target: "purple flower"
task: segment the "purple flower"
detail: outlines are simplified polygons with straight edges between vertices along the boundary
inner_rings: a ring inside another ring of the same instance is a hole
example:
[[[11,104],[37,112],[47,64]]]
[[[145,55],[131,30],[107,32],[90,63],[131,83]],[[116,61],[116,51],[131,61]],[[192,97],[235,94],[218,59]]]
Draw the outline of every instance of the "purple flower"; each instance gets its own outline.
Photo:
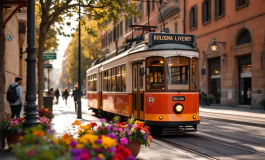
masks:
[[[127,159],[128,160],[135,160],[135,156],[134,158],[131,154]]]
[[[70,143],[71,146],[74,147],[77,145],[77,141],[76,143],[73,139]]]
[[[102,143],[102,139],[99,139],[94,142],[97,144],[101,144]]]
[[[80,156],[78,155],[76,156],[74,156],[72,160],[80,160]]]
[[[115,134],[110,133],[106,135],[109,137],[115,139],[117,138],[117,135]]]
[[[147,135],[145,133],[144,140],[148,139],[147,138]]]
[[[107,149],[108,153],[115,153],[116,149],[115,147],[112,147]]]
[[[55,132],[55,130],[51,129],[46,132],[49,134],[54,134]]]
[[[127,145],[128,143],[128,139],[124,137],[120,139],[120,143],[123,145]]]
[[[129,131],[128,134],[129,136],[132,135],[132,132]]]
[[[100,153],[104,152],[103,151],[103,149],[101,148],[94,148],[94,151]]]
[[[82,155],[83,154],[89,153],[88,150],[89,149],[83,148],[81,151]]]
[[[81,150],[76,148],[73,148],[71,151],[71,153],[75,156],[80,154]]]
[[[124,131],[121,129],[123,128],[121,128],[116,129],[120,132]]]
[[[132,124],[127,124],[129,128],[132,128]]]
[[[106,123],[108,121],[104,118],[100,118],[100,122]]]

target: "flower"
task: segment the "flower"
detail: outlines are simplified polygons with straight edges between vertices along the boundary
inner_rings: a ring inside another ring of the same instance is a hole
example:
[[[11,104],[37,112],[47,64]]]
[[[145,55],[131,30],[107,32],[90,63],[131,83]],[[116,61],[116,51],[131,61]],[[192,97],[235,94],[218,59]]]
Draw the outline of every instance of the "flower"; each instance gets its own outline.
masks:
[[[33,132],[33,135],[40,137],[43,137],[45,134],[45,132],[36,130],[36,131]]]
[[[77,125],[78,126],[82,124],[80,121],[76,120],[71,124],[73,125]]]
[[[125,137],[124,137],[120,139],[121,144],[123,145],[127,145],[128,143],[128,139]]]

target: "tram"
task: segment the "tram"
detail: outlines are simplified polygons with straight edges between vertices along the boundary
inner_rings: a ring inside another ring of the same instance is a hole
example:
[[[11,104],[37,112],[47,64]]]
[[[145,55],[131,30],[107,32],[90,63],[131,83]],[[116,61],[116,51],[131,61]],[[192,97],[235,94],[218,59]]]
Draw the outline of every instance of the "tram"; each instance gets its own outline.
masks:
[[[160,128],[167,127],[172,127],[187,131],[197,131],[197,126],[200,122],[199,111],[199,91],[198,87],[199,69],[199,53],[196,47],[196,38],[194,35],[180,34],[174,34],[150,32],[145,36],[143,41],[131,43],[124,46],[118,50],[112,52],[94,61],[91,68],[86,71],[86,82],[88,105],[96,114],[118,115],[122,117],[128,118],[132,117],[139,120],[144,121],[147,125],[156,126]]]

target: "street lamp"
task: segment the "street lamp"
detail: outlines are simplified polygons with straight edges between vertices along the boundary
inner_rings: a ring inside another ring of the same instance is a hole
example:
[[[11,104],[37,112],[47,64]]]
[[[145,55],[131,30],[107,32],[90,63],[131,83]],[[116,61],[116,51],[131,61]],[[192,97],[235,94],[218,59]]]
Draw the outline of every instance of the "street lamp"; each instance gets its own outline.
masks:
[[[77,119],[82,119],[81,103],[81,21],[80,23],[81,19],[80,13],[81,11],[81,4],[79,0],[79,32],[78,47],[78,104]]]
[[[35,126],[39,124],[36,101],[36,87],[35,89],[36,83],[36,49],[34,45],[35,43],[35,0],[29,0],[27,3],[27,28],[28,26],[27,33],[27,38],[28,46],[26,50],[28,54],[26,61],[27,61],[27,80],[26,93],[25,110],[24,108],[25,114],[25,118],[24,127],[27,128]]]
[[[211,45],[211,50],[215,52],[216,50],[217,52],[218,45],[217,44],[219,43],[223,45],[225,51],[226,49],[226,42],[219,42],[215,40],[217,39],[214,38]]]

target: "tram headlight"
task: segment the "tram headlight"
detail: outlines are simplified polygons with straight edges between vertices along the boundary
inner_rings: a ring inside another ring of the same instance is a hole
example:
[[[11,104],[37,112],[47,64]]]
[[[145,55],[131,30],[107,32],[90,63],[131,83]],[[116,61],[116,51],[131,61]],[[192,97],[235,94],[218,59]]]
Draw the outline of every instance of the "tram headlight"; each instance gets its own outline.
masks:
[[[179,114],[183,112],[184,108],[185,107],[181,104],[175,104],[174,109],[175,112]]]

